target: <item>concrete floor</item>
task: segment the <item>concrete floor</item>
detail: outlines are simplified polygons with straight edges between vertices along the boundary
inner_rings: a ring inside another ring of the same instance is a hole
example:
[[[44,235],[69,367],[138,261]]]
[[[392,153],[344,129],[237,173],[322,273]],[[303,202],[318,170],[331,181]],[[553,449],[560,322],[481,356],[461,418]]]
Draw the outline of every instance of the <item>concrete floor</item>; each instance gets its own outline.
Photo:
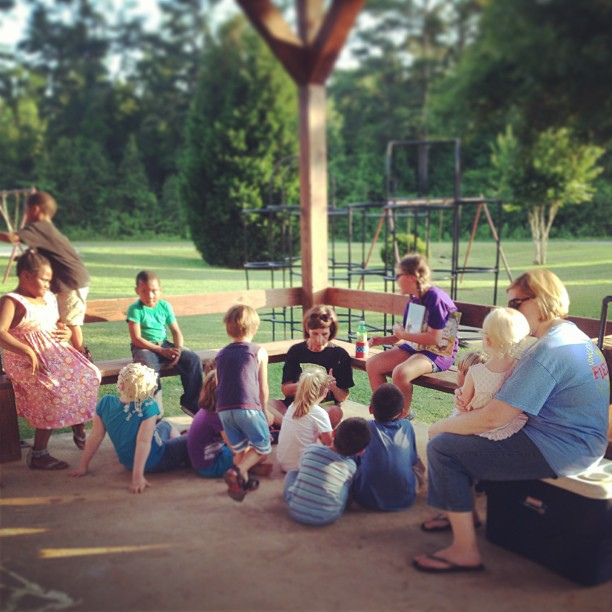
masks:
[[[487,542],[482,528],[479,533],[487,570],[481,574],[427,575],[411,568],[411,556],[440,549],[450,539],[447,534],[423,534],[418,525],[431,514],[422,491],[413,509],[388,515],[351,508],[336,524],[322,528],[303,527],[289,520],[282,504],[282,474],[276,469],[241,505],[227,498],[224,482],[201,479],[187,470],[151,476],[152,487],[139,497],[128,494],[129,473],[119,465],[107,439],[92,463],[92,474],[82,479],[69,478],[65,472],[38,472],[27,469],[23,461],[0,466],[0,611],[21,610],[367,610],[464,611],[479,610],[514,611],[612,611],[612,582],[594,587],[582,587],[530,561]],[[80,455],[68,434],[51,437],[51,453],[76,467]],[[421,451],[426,441],[426,426],[416,424]],[[477,500],[484,517],[486,498]],[[366,412],[355,404],[352,414]]]

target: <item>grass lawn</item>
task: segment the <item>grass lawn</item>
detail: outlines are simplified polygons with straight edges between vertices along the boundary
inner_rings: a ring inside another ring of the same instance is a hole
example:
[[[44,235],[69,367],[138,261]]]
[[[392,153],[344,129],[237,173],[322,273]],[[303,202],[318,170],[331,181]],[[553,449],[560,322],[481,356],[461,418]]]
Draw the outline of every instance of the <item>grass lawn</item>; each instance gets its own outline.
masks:
[[[192,294],[244,289],[246,284],[244,271],[212,267],[202,261],[191,242],[83,242],[75,244],[92,278],[89,299],[134,296],[134,277],[142,269],[155,269],[161,278],[165,295]],[[548,265],[564,282],[570,294],[572,314],[599,318],[603,297],[612,293],[612,242],[578,241],[552,241],[549,246]],[[86,324],[84,331],[86,341],[96,359],[129,356],[129,339],[126,323]],[[228,343],[221,315],[183,317],[179,322],[188,346],[195,348],[219,347]],[[492,272],[466,274],[458,289],[458,300],[492,305],[495,282]],[[450,396],[416,387],[413,404],[418,420],[430,423],[448,414],[451,406]],[[532,267],[533,248],[530,242],[504,242],[503,249],[513,277]],[[434,282],[444,288],[449,288],[448,270],[451,259],[451,243],[432,243],[430,259],[434,273]],[[489,267],[495,264],[495,243],[478,241],[474,245],[468,261],[468,266]],[[179,414],[178,402],[181,391],[179,378],[163,378],[164,409],[168,415]],[[370,390],[365,372],[354,371],[355,385],[350,398],[366,405],[370,399]],[[279,397],[282,364],[272,364],[270,368],[270,391],[272,397]],[[270,287],[270,275],[266,272],[250,272],[249,277],[251,289]],[[497,303],[503,305],[509,278],[501,265]],[[384,290],[384,282],[377,276],[367,276],[364,287],[369,290]],[[335,244],[335,261],[348,261],[347,244]],[[272,340],[271,325],[263,322],[256,340],[263,341]],[[352,256],[353,261],[361,260],[361,247],[354,244]],[[21,418],[22,437],[27,438],[33,433]],[[370,267],[381,266],[376,247]],[[12,290],[15,285],[14,277],[6,283],[4,290]],[[114,392],[114,386],[101,387],[101,394]],[[0,251],[4,266],[10,249]],[[282,286],[281,277],[277,275],[274,286]],[[465,260],[465,244],[460,254],[460,262]],[[335,282],[336,286],[348,286],[348,282]],[[299,321],[300,312],[297,308],[294,314]],[[356,289],[357,280],[353,279],[351,286]],[[379,321],[369,319],[368,323],[378,324]]]

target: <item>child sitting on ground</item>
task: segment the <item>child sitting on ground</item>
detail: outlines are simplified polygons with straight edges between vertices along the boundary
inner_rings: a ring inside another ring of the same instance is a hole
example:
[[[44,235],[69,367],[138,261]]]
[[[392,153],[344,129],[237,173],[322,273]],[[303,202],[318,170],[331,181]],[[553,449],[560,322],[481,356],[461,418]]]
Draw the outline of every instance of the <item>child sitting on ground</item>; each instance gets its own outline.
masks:
[[[228,495],[236,501],[242,501],[247,492],[257,490],[260,481],[249,477],[249,470],[262,463],[271,452],[270,427],[273,421],[272,416],[267,410],[267,402],[269,397],[267,371],[268,355],[265,349],[251,342],[258,329],[260,320],[256,311],[251,306],[239,304],[231,307],[224,317],[227,332],[233,341],[219,352],[216,359],[218,385],[217,390],[217,409],[229,444],[234,451],[233,464],[224,474],[224,479],[228,486]]]
[[[328,412],[318,405],[327,396],[330,377],[323,368],[319,369],[311,368],[304,371],[300,376],[294,400],[283,417],[277,449],[277,457],[282,471],[286,472],[292,469],[297,469],[303,452],[307,446],[320,440],[325,446],[332,446],[332,428]]]
[[[221,421],[216,410],[217,371],[213,368],[204,378],[203,386],[199,404],[200,409],[196,414],[191,424],[187,435],[188,441],[188,450],[192,466],[198,475],[207,478],[220,478],[233,464],[233,453],[227,442]]]
[[[343,513],[347,504],[351,482],[357,467],[353,457],[366,449],[371,437],[370,429],[366,420],[358,417],[353,417],[342,421],[335,431],[334,439],[331,447],[318,444],[308,445],[302,456],[299,469],[288,472],[284,484],[284,497],[290,517],[297,522],[310,525],[327,525],[337,520]]]
[[[413,468],[417,461],[415,433],[409,420],[401,417],[404,406],[404,395],[394,384],[386,383],[376,389],[372,396],[369,409],[375,419],[368,422],[372,436],[369,444],[363,453],[357,459],[357,469],[352,487],[353,499],[362,506],[370,509],[384,511],[399,511],[410,507],[415,501],[417,489],[416,479]]]
[[[167,364],[176,368],[180,375],[184,393],[180,400],[180,408],[192,418],[198,409],[198,403],[202,385],[202,364],[197,354],[183,346],[183,336],[171,306],[169,302],[160,299],[161,293],[161,285],[159,277],[155,272],[145,270],[137,273],[135,290],[140,299],[128,307],[127,318],[131,342],[131,349],[133,360],[151,368],[157,373],[157,382],[156,395],[161,389],[159,374],[162,364]],[[167,340],[167,326],[173,335],[173,344]],[[161,415],[164,407],[159,406]]]
[[[77,477],[87,474],[89,465],[108,431],[116,453],[121,464],[132,472],[132,482],[128,490],[132,493],[141,493],[151,484],[144,478],[145,473],[161,472],[190,465],[187,447],[187,435],[182,435],[167,421],[156,422],[160,410],[152,398],[158,382],[155,371],[139,363],[131,363],[120,370],[117,385],[120,397],[108,395],[103,396],[97,406],[91,433],[87,440],[79,468],[70,475]]]
[[[495,308],[483,320],[483,348],[486,358],[483,363],[477,352],[474,356],[466,353],[463,359],[465,365],[473,362],[464,378],[462,386],[455,393],[455,408],[452,415],[458,416],[466,412],[484,407],[493,397],[513,371],[522,350],[524,342],[531,335],[527,319],[517,310],[509,308]],[[522,412],[502,427],[478,435],[493,440],[502,440],[515,434],[524,426],[528,417]],[[446,515],[442,512],[422,524],[421,527],[425,532],[450,530],[450,524]],[[478,527],[482,524],[475,508],[473,514],[474,525]]]
[[[199,404],[200,409],[196,414],[189,428],[188,435],[188,450],[192,466],[198,475],[207,478],[220,478],[233,464],[233,452],[229,444],[216,408],[217,373],[212,360],[212,368],[207,363],[204,368],[206,372]],[[260,463],[253,467],[249,473],[256,473],[260,475],[269,475],[273,468],[272,464],[266,463]]]

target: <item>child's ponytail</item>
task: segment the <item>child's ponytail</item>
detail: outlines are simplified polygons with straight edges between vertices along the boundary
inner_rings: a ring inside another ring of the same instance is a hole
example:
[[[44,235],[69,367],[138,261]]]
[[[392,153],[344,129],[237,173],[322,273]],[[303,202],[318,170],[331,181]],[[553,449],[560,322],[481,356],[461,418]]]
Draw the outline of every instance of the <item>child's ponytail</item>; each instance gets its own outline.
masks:
[[[294,411],[293,418],[300,418],[308,414],[317,401],[326,394],[327,389],[329,382],[329,376],[325,371],[313,368],[311,369],[306,369],[299,378],[296,394],[294,400]]]
[[[216,369],[212,368],[207,373],[204,378],[202,389],[200,395],[198,404],[200,408],[212,413],[216,412],[217,373]]]

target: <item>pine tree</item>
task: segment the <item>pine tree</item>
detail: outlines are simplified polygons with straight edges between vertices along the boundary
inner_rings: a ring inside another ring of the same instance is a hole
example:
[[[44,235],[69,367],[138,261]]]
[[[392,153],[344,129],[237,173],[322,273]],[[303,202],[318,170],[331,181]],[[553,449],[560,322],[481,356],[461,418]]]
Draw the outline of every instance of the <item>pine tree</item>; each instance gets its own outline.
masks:
[[[244,262],[244,240],[248,240],[250,253],[256,253],[259,259],[265,259],[266,231],[259,223],[260,219],[255,215],[243,216],[243,209],[258,209],[265,205],[276,161],[297,152],[297,105],[294,85],[260,39],[246,24],[242,17],[237,17],[221,28],[218,42],[213,43],[204,54],[201,74],[186,130],[186,146],[180,162],[183,199],[193,241],[205,260],[210,264],[238,266]],[[245,222],[249,227],[245,237]]]

